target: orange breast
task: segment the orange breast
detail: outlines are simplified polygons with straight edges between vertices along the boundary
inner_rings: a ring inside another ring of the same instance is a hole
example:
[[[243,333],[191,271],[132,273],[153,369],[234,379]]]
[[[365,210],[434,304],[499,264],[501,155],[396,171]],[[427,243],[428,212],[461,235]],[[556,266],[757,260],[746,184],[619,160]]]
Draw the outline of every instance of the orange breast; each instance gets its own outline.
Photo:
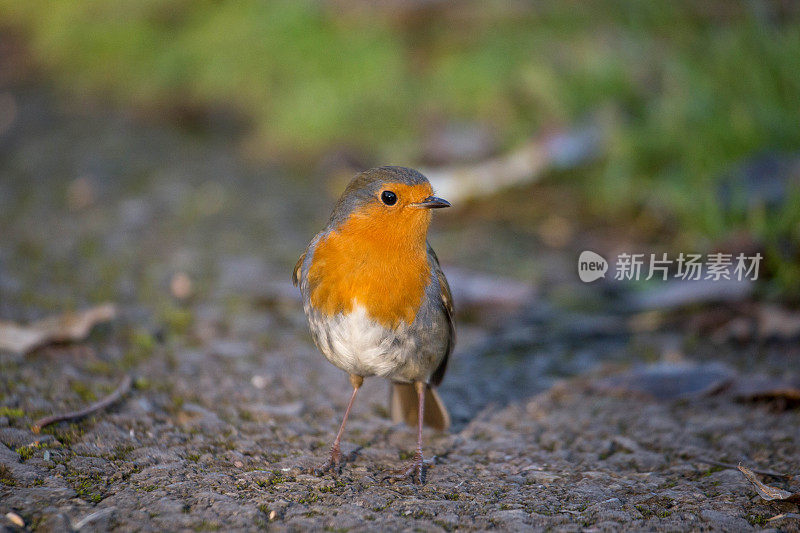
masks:
[[[429,210],[411,210],[407,212],[389,213],[377,206],[362,213],[354,214],[335,231],[331,232],[317,244],[308,275],[311,305],[324,314],[349,313],[355,305],[362,305],[369,315],[387,328],[395,328],[403,321],[410,324],[414,319],[421,304],[430,276],[425,239],[430,218]]]

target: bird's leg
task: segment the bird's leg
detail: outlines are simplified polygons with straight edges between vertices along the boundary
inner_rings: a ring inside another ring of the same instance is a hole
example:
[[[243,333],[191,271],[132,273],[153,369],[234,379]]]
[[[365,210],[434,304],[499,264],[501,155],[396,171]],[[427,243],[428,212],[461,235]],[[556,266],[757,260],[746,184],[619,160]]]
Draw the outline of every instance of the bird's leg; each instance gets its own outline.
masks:
[[[418,394],[418,429],[417,450],[414,458],[410,465],[405,469],[400,471],[395,477],[395,479],[403,479],[410,476],[413,482],[424,483],[424,461],[422,447],[423,424],[424,414],[424,405],[426,385],[424,382],[418,381],[414,383]]]
[[[357,393],[363,382],[363,376],[350,375],[350,381],[353,387],[353,393],[346,409],[344,415],[341,425],[331,448],[329,459],[319,468],[314,471],[319,475],[333,469],[338,470],[341,460],[340,443],[350,411],[354,403]]]

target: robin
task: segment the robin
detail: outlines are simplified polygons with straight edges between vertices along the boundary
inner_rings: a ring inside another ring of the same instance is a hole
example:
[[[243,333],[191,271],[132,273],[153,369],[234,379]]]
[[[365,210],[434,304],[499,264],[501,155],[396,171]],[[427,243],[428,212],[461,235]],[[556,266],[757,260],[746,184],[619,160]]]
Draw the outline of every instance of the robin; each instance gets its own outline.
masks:
[[[426,240],[432,209],[450,207],[448,202],[435,196],[427,178],[415,170],[402,167],[385,166],[364,171],[353,178],[338,201],[325,228],[314,237],[294,268],[292,282],[300,287],[305,312],[315,344],[331,363],[348,373],[353,391],[327,461],[318,471],[338,470],[341,460],[340,443],[351,408],[365,377],[378,376],[391,380],[391,413],[395,422],[404,421],[418,430],[417,450],[413,462],[397,476],[423,482],[422,430],[424,424],[443,431],[450,425],[449,415],[434,387],[441,383],[455,340],[451,292],[435,253]]]

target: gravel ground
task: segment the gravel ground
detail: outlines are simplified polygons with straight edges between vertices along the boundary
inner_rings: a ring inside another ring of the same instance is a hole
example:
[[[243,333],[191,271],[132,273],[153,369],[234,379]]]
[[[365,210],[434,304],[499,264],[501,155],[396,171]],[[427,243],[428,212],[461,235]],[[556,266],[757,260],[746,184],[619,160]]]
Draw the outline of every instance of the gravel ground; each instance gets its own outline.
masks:
[[[24,322],[63,310],[113,300],[121,317],[95,329],[84,343],[44,347],[24,357],[0,352],[0,514],[15,513],[34,530],[249,530],[258,528],[348,530],[404,529],[713,530],[738,531],[754,528],[799,529],[797,518],[768,519],[778,514],[797,512],[797,505],[763,502],[738,471],[713,464],[718,461],[795,474],[800,457],[800,410],[736,401],[730,392],[659,400],[597,385],[626,371],[627,366],[679,351],[683,360],[721,362],[738,374],[796,372],[797,346],[717,346],[675,330],[661,335],[580,335],[576,323],[590,326],[608,317],[563,312],[549,292],[516,315],[462,316],[461,339],[441,392],[454,414],[455,426],[448,434],[427,434],[425,451],[435,458],[423,486],[385,479],[414,453],[414,431],[386,420],[387,385],[377,379],[368,380],[354,410],[342,447],[349,459],[339,477],[307,473],[324,459],[350,393],[347,378],[315,351],[288,277],[293,261],[328,214],[332,200],[319,179],[291,179],[278,171],[242,162],[232,142],[209,133],[186,135],[92,106],[67,110],[48,92],[36,87],[11,87],[16,111],[12,126],[0,136],[0,317]],[[542,284],[563,282],[573,258],[563,252],[537,252],[538,242],[462,209],[439,217],[433,240],[444,263],[504,274],[510,256],[519,270],[532,269]],[[37,417],[81,407],[113,390],[126,373],[134,377],[134,390],[112,408],[79,422],[55,424],[36,436],[29,427]],[[170,283],[179,272],[191,279],[193,295],[181,301],[170,294]],[[510,342],[520,328],[553,332],[540,343]],[[3,527],[14,531],[12,519],[1,517]],[[777,479],[763,480],[792,489]]]

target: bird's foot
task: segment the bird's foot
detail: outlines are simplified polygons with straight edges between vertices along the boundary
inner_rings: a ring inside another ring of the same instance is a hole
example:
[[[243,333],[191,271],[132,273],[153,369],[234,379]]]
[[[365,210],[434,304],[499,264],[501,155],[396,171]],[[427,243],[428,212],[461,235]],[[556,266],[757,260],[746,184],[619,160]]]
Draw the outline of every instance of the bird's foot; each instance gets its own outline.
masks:
[[[329,459],[319,467],[314,469],[313,473],[318,476],[323,475],[329,471],[333,471],[336,475],[341,472],[341,453],[338,445],[331,448]]]
[[[425,481],[425,473],[426,467],[430,462],[424,460],[422,453],[417,453],[411,463],[407,467],[395,472],[389,479],[396,481],[402,481],[410,478],[413,483],[418,483],[423,484]]]

